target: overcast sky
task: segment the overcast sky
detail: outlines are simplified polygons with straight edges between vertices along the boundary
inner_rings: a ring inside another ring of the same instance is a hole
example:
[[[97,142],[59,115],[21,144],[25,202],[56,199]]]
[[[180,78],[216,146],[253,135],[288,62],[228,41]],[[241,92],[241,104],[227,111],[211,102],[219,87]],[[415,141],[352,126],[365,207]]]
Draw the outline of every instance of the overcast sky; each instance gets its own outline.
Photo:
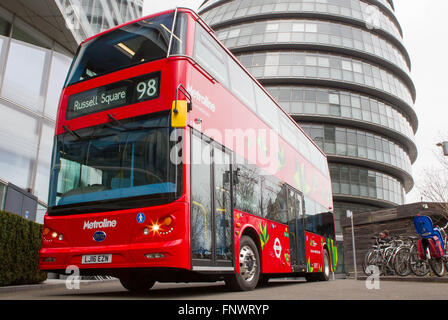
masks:
[[[437,157],[443,152],[434,145],[443,139],[448,140],[448,130],[447,126],[448,116],[448,72],[448,27],[445,20],[448,9],[448,0],[394,0],[396,11],[396,15],[402,27],[404,35],[404,42],[411,56],[412,68],[412,75],[417,91],[417,99],[415,108],[419,121],[419,127],[416,136],[416,140],[419,156],[413,167],[413,175],[417,185],[425,167],[431,166],[438,167]],[[204,0],[167,0],[161,1],[145,0],[143,11],[144,15],[180,6],[197,10]],[[407,203],[420,201],[419,191],[415,187],[407,196]]]
[[[416,139],[419,156],[413,167],[413,174],[417,185],[423,173],[422,169],[429,166],[438,167],[437,157],[441,156],[442,150],[434,145],[443,139],[448,140],[448,130],[447,126],[448,114],[448,100],[446,96],[448,92],[448,85],[447,81],[448,69],[447,51],[448,28],[446,22],[446,12],[448,12],[448,0],[395,0],[396,15],[402,27],[404,35],[404,42],[411,56],[412,68],[412,77],[416,86],[417,98],[415,108],[419,121],[419,127],[416,135]],[[414,189],[407,197],[407,202],[414,202],[420,200],[418,189],[414,187]]]

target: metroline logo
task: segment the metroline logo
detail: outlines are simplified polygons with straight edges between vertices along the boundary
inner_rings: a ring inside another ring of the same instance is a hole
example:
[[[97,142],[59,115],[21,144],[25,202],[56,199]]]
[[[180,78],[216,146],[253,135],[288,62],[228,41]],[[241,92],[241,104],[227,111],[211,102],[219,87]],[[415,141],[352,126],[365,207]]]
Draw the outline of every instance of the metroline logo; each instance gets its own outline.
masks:
[[[96,220],[92,222],[90,221],[84,221],[84,223],[83,230],[88,229],[107,228],[112,228],[116,227],[117,223],[116,220],[109,220],[106,218],[102,221],[96,221]]]
[[[210,111],[215,112],[216,108],[214,104],[209,100],[208,96],[202,95],[203,94],[199,91],[195,89],[190,85],[187,86],[187,91],[190,92],[193,98],[194,99],[198,101],[208,108]]]

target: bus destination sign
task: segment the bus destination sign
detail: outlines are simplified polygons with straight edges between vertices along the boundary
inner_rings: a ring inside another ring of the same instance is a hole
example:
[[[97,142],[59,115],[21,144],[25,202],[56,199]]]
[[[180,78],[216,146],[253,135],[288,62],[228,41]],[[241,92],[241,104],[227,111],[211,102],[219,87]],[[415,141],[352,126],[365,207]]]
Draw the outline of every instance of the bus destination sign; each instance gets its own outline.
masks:
[[[106,110],[131,104],[154,99],[159,97],[160,89],[160,73],[157,73],[129,79],[101,87],[96,88],[76,94],[70,96],[68,100],[66,119],[70,120],[81,116]]]

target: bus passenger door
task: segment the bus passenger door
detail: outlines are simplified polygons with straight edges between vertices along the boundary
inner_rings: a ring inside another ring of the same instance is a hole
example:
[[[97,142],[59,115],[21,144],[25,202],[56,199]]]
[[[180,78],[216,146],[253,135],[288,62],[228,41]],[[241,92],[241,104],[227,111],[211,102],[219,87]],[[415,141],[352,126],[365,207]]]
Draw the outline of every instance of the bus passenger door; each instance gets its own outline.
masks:
[[[288,188],[288,222],[290,237],[291,258],[291,262],[292,268],[294,272],[300,272],[306,270],[306,249],[304,229],[303,195],[299,192],[291,188]]]
[[[191,212],[190,216],[192,268],[196,271],[233,271],[233,244],[231,196],[231,185],[232,181],[231,172],[231,158],[230,153],[225,151],[221,146],[207,138],[195,133],[192,135],[191,152]]]
[[[232,172],[231,155],[221,148],[217,147],[213,147],[213,180],[214,192],[213,196],[214,202],[214,233],[215,237],[214,252],[215,265],[220,266],[232,266],[233,256],[233,222],[231,195]]]

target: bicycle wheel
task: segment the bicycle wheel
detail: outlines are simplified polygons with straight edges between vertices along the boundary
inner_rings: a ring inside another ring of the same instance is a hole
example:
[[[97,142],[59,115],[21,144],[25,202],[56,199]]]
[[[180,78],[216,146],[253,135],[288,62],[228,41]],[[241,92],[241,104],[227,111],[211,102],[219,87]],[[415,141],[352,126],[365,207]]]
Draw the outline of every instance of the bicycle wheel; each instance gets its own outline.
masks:
[[[393,264],[394,252],[395,248],[392,246],[388,247],[387,247],[384,252],[384,275],[393,275],[395,274],[395,270]]]
[[[409,257],[409,265],[410,269],[415,275],[420,276],[424,276],[428,274],[430,270],[428,265],[426,261],[425,260],[421,260],[416,246],[415,244],[411,247]]]
[[[394,262],[394,268],[396,273],[401,276],[408,276],[411,272],[410,265],[409,267],[410,248],[406,247],[402,247],[397,250],[395,255]]]
[[[430,259],[429,260],[429,264],[434,273],[439,277],[443,277],[443,276],[445,272],[445,264],[443,260],[443,258],[432,258]]]
[[[377,266],[380,272],[380,275],[382,275],[384,271],[384,265],[382,256],[380,251],[378,250],[372,250],[367,256],[365,262],[365,266],[364,271],[367,276],[369,276],[372,274],[367,272],[368,267],[371,266]]]
[[[371,275],[369,274],[368,274],[366,270],[367,270],[369,257],[375,250],[374,249],[370,249],[365,255],[362,265],[363,269],[363,272],[367,275]]]

